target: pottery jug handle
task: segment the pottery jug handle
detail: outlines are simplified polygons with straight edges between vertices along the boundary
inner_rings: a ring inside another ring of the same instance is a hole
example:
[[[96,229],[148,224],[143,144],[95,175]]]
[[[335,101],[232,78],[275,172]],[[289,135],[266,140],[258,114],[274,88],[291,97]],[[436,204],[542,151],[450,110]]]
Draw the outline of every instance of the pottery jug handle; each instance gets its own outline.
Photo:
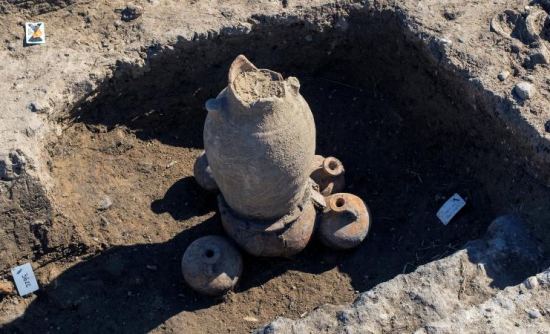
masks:
[[[212,99],[208,99],[205,104],[205,109],[210,113],[216,114],[221,112],[222,110],[222,103],[221,99],[215,98],[210,98]]]
[[[297,95],[298,93],[299,95],[300,84],[299,80],[295,77],[291,77],[293,76],[287,78],[287,81],[291,88],[293,93]]]
[[[228,79],[228,83],[232,83],[236,77],[240,74],[246,72],[259,70],[243,55],[238,55],[232,63],[229,70]]]

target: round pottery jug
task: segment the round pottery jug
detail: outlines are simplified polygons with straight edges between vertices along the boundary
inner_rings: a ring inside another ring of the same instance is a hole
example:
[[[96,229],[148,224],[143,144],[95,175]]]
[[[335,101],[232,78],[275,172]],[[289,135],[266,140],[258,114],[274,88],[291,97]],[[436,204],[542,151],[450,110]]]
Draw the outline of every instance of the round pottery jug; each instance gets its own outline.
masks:
[[[241,217],[270,220],[277,219],[287,214],[308,200],[306,189],[316,145],[315,140],[316,134],[313,116],[307,103],[299,92],[300,85],[296,77],[283,78],[281,74],[269,70],[257,68],[241,54],[233,62],[229,71],[228,84],[215,99],[211,99],[206,102],[208,112],[204,129],[204,141],[206,156],[215,180],[228,206]]]

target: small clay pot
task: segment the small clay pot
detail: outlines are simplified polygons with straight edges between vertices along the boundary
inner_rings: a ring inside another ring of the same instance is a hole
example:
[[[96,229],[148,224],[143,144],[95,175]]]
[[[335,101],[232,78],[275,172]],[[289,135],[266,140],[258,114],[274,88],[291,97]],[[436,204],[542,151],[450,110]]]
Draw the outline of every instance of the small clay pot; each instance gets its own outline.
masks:
[[[370,215],[367,207],[361,199],[353,194],[345,193],[338,193],[326,197],[327,206],[321,217],[319,224],[319,236],[322,243],[331,248],[338,249],[350,249],[358,246],[364,240],[368,233],[370,225]]]
[[[345,184],[345,172],[344,167],[341,161],[334,157],[325,157],[318,155],[316,155],[313,160],[312,171],[310,177],[319,187],[319,192],[325,196],[329,196],[331,194],[343,191]]]
[[[206,190],[214,192],[218,191],[218,187],[214,178],[206,156],[205,151],[203,151],[196,160],[194,166],[194,175],[195,179],[200,186]]]
[[[223,237],[211,235],[199,238],[191,243],[184,253],[181,264],[182,272],[185,280],[192,288],[200,293],[213,296],[217,295],[221,295],[234,288],[241,276],[243,265],[240,253],[236,247],[227,239]]]

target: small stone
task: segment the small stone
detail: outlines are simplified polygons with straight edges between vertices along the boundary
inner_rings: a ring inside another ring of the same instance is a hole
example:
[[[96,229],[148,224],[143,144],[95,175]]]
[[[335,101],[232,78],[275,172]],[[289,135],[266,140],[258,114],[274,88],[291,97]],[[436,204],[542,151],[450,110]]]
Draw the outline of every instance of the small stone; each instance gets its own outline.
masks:
[[[230,10],[223,10],[219,13],[226,18],[230,19],[231,18],[234,16],[234,12]]]
[[[498,79],[501,81],[503,81],[507,79],[510,75],[510,72],[505,70],[506,71],[501,71],[498,75]]]
[[[0,295],[9,295],[14,293],[14,287],[12,283],[8,281],[0,281]]]
[[[29,127],[28,127],[26,128],[25,129],[25,133],[27,137],[33,137],[36,133],[36,132],[33,128]]]
[[[100,217],[101,225],[102,227],[106,227],[110,225],[111,225],[110,221],[105,217],[101,215]]]
[[[249,322],[258,322],[258,319],[254,317],[248,316],[246,317],[244,317],[243,320]]]
[[[537,275],[538,282],[542,285],[544,286],[546,285],[550,285],[550,268],[544,272]]]
[[[533,84],[524,81],[519,83],[514,86],[513,92],[522,100],[527,100],[532,98],[535,94],[536,90]]]
[[[45,103],[37,101],[32,101],[27,105],[27,109],[31,112],[36,113],[47,113],[49,109],[49,107],[47,103]]]
[[[464,15],[465,11],[463,10],[455,9],[451,11],[449,10],[446,11],[447,15],[445,15],[445,18],[449,20],[454,20]]]
[[[172,161],[166,165],[167,170],[169,168],[170,168],[178,163],[178,162],[179,161],[175,160],[173,161]]]
[[[458,17],[457,12],[451,11],[453,10],[445,9],[443,15],[445,19],[450,20],[454,20]]]
[[[110,197],[109,196],[105,196],[98,204],[98,210],[102,210],[103,211],[109,209],[112,205],[113,203]]]
[[[516,41],[514,40],[511,45],[511,51],[514,53],[519,53],[523,47],[523,45],[520,41]]]
[[[539,284],[537,278],[534,276],[532,276],[528,278],[523,282],[524,286],[528,289],[533,289],[537,288]]]
[[[542,315],[539,310],[535,309],[530,309],[526,311],[531,319],[535,319],[541,317]]]
[[[338,322],[344,324],[344,325],[350,322],[351,321],[349,313],[344,311],[339,311],[341,312],[337,312],[336,317],[338,320]]]
[[[153,271],[157,271],[158,269],[159,268],[155,265],[146,265],[146,268],[149,270]]]
[[[370,297],[368,298],[375,299],[376,297],[376,295],[374,291],[370,290],[364,294],[366,295],[364,296]]]
[[[133,4],[129,4],[122,10],[121,15],[121,20],[128,22],[136,19],[143,14],[143,8],[139,6]]]
[[[21,150],[15,150],[6,155],[0,155],[0,179],[3,180],[8,180],[8,181],[16,179],[24,172],[27,164],[26,159]]]
[[[550,53],[546,47],[542,44],[537,48],[533,49],[530,53],[529,57],[530,61],[530,65],[534,67],[535,65],[540,64],[546,64],[550,63]]]
[[[32,112],[37,112],[37,107],[35,103],[34,102],[30,102],[27,106],[27,109]]]
[[[439,39],[439,42],[443,45],[451,45],[452,43],[452,42],[449,38],[443,37]]]

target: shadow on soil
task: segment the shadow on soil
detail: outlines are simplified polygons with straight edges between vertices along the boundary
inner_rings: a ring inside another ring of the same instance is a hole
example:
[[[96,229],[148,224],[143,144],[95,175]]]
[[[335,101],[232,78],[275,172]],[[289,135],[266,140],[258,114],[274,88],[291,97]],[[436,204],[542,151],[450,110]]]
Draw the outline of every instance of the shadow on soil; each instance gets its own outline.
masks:
[[[37,300],[30,304],[23,316],[1,329],[2,333],[46,332],[55,330],[66,333],[72,332],[89,333],[145,333],[155,328],[177,313],[202,309],[223,302],[223,297],[217,298],[201,296],[184,284],[180,271],[180,256],[192,241],[204,235],[224,234],[217,214],[211,218],[184,231],[172,239],[164,243],[114,247],[79,263],[64,272],[53,282],[39,291]],[[245,256],[243,277],[236,293],[261,285],[288,270],[318,273],[337,267],[351,276],[356,289],[364,291],[401,273],[412,271],[418,264],[445,256],[455,251],[451,243],[442,246],[422,240],[406,240],[408,228],[385,227],[381,216],[367,240],[356,251],[336,252],[325,248],[315,241],[311,242],[304,252],[290,259],[264,259]],[[193,181],[187,178],[177,182],[166,194],[163,200],[171,203],[173,196],[185,193],[177,190],[182,185],[189,184]],[[523,271],[518,275],[507,277],[505,282],[495,275],[495,284],[516,284],[529,273]],[[175,217],[185,217],[185,208],[174,206],[166,210]],[[467,224],[472,218],[470,213],[457,218],[456,224]],[[444,234],[443,228],[436,232]],[[213,200],[210,209],[215,209]],[[417,224],[416,228],[426,228]],[[537,268],[529,268],[534,273]]]
[[[138,245],[112,248],[96,256],[81,262],[67,270],[48,286],[42,288],[38,294],[38,299],[29,306],[23,317],[13,322],[0,331],[8,333],[45,332],[57,329],[65,333],[73,332],[88,333],[145,333],[156,327],[173,315],[182,311],[191,311],[206,308],[222,300],[199,296],[185,286],[179,270],[181,255],[186,246],[193,240],[203,235],[222,232],[216,216],[200,224],[187,230],[166,243]]]
[[[169,213],[173,219],[180,221],[188,219],[197,214],[203,215],[216,209],[216,194],[204,191],[196,182],[193,177],[186,177],[174,183],[166,192],[163,198],[155,200],[151,204],[151,209],[155,214]],[[191,203],[194,211],[186,209]]]

